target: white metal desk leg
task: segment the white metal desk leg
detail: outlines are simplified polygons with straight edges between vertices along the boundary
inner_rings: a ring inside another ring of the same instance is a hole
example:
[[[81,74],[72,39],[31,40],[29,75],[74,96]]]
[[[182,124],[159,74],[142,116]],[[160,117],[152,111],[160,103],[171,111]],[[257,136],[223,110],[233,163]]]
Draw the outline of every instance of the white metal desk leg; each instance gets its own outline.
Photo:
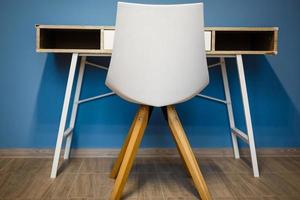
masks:
[[[78,54],[77,53],[73,53],[69,72],[67,85],[66,88],[63,106],[58,133],[55,151],[52,165],[51,176],[49,177],[54,178],[55,178],[57,174],[57,172],[59,160],[64,134],[66,123],[67,116],[70,99],[71,95],[73,82],[75,73],[78,56]]]
[[[241,55],[237,55],[236,57],[237,63],[238,72],[240,85],[242,97],[244,112],[246,123],[247,132],[248,136],[248,140],[250,148],[251,159],[252,161],[252,165],[254,176],[255,177],[259,177],[259,172],[257,160],[255,144],[254,138],[250,111],[248,97],[246,84],[244,70],[242,57]]]
[[[70,124],[69,126],[72,131],[68,134],[66,140],[66,144],[64,154],[64,159],[69,159],[71,146],[72,139],[73,133],[75,126],[76,117],[77,115],[78,103],[80,96],[82,83],[85,67],[86,58],[84,55],[81,59],[78,77],[74,99],[71,116],[70,120]]]
[[[231,98],[230,92],[229,85],[226,68],[225,58],[221,57],[220,59],[222,75],[224,88],[227,108],[229,120],[230,125],[230,129],[231,133],[234,156],[236,159],[240,158],[239,149],[237,140],[237,136],[232,132],[232,128],[236,127],[235,126],[235,124],[233,112]]]

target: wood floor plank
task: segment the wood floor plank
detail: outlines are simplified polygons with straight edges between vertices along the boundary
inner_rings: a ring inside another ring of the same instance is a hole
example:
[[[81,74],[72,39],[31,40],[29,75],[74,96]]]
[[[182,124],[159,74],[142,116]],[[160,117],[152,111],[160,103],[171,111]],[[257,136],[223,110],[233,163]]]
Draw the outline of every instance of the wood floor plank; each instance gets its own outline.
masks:
[[[7,165],[11,162],[12,162],[13,159],[11,158],[0,158],[0,172],[3,171],[3,170],[6,166]]]
[[[9,172],[18,173],[38,173],[44,166],[46,161],[50,159],[34,158],[15,158],[11,160],[4,166],[3,167],[1,171],[11,173]]]
[[[97,173],[87,174],[85,173],[80,175],[88,176],[88,178],[83,178],[88,180],[88,182],[92,183],[91,187],[89,191],[86,191],[89,189],[80,189],[80,191],[75,192],[75,190],[77,190],[78,185],[75,185],[81,183],[78,179],[79,182],[74,184],[74,185],[70,194],[70,198],[76,199],[77,198],[84,198],[100,200],[105,200],[109,199],[111,191],[114,185],[115,180],[109,177],[110,176],[110,172],[106,173]],[[125,186],[122,199],[138,199],[139,188],[138,185],[138,174],[136,173],[131,173],[128,178],[127,184]],[[93,191],[93,195],[91,195],[92,190]],[[86,182],[86,180],[85,181],[81,181],[82,182]]]
[[[298,158],[296,157],[266,157],[264,158],[260,158],[260,160],[262,160],[260,164],[261,169],[261,173],[285,173],[300,172],[300,160],[298,163]]]
[[[234,196],[234,197],[241,198],[254,197],[258,197],[256,196],[260,194],[256,194],[254,190],[244,181],[240,174],[226,173],[219,173],[219,174],[223,181]]]
[[[95,199],[104,200],[110,199],[109,198],[110,194],[113,186],[114,186],[114,179],[110,178],[110,171],[109,171],[106,173],[94,174],[93,177],[94,177],[93,180],[94,181],[93,184],[95,185],[94,196]]]
[[[300,192],[299,188],[296,187],[296,186],[289,183],[284,179],[277,174],[273,173],[264,173],[266,174],[261,174],[260,179],[261,182],[266,185],[271,189],[273,196],[286,197],[300,196],[299,192]]]
[[[153,159],[154,158],[137,158],[135,161],[134,167],[136,171],[136,172],[141,173],[156,173],[155,163]]]
[[[247,163],[246,159],[244,160],[240,159],[228,158],[224,158],[220,157],[222,158],[211,158],[213,166],[212,167],[215,172],[230,173],[248,173],[248,174],[252,173],[252,169],[251,168]]]
[[[261,173],[269,173],[284,172],[288,172],[288,171],[284,165],[283,165],[279,162],[278,162],[276,158],[272,157],[267,157],[269,158],[264,158],[262,163],[261,161],[261,169],[262,167]]]
[[[114,160],[113,158],[86,158],[84,159],[83,159],[81,168],[80,169],[79,173],[106,173],[110,172],[111,168],[113,164]]]
[[[60,162],[59,169],[59,173],[63,172],[64,173],[78,173],[82,164],[83,160],[84,159],[78,158],[73,158],[75,159],[66,160],[62,160],[62,162]]]
[[[8,173],[0,172],[0,191],[4,183],[5,185],[6,183],[6,182],[11,174],[12,173]]]
[[[3,165],[2,171],[7,173],[19,171],[21,170],[27,159],[21,158],[15,158],[13,159],[4,166]]]
[[[1,185],[0,192],[0,199],[16,199],[21,197],[23,193],[30,184],[34,178],[34,177],[32,174],[28,173],[11,173],[5,182]]]
[[[270,187],[271,186],[269,186],[262,182],[260,178],[256,178],[251,174],[241,174],[238,176],[240,176],[242,180],[241,184],[244,184],[248,186],[255,194],[254,196],[257,197],[270,197],[274,196],[274,195]]]
[[[59,162],[59,172],[58,177],[60,173],[60,172],[67,173],[77,173],[79,170],[82,164],[82,158],[73,158],[69,160],[64,160],[62,157]],[[41,159],[41,166],[37,171],[37,172],[42,173],[48,173],[50,174],[52,166],[52,159]],[[33,159],[38,159],[36,158],[35,158]],[[33,161],[34,163],[34,160]],[[30,168],[30,165],[29,166]]]
[[[189,197],[167,197],[164,199],[169,200],[196,200],[199,198],[193,197],[187,196]]]
[[[75,179],[75,174],[65,173],[63,173],[55,179],[51,179],[52,183],[48,189],[44,193],[41,199],[49,200],[50,199],[68,199],[69,194],[72,186]],[[48,177],[50,175],[47,173]],[[47,178],[50,179],[49,177]]]
[[[214,199],[221,198],[225,198],[230,199],[234,198],[234,197],[231,191],[227,188],[226,184],[222,179],[218,173],[214,173],[210,172],[211,173],[206,173],[205,172],[204,177],[208,185],[210,192],[211,190],[211,194],[213,198]]]
[[[298,173],[279,173],[278,176],[283,179],[293,187],[297,188],[299,192],[299,197],[300,195],[300,173],[296,172]]]
[[[276,162],[280,163],[284,168],[283,174],[285,172],[289,173],[296,172],[300,172],[300,162],[298,163],[297,164],[297,159],[290,157],[277,157],[275,158]],[[279,173],[282,173],[280,170]]]
[[[130,173],[126,184],[124,188],[124,190],[122,194],[122,198],[120,199],[130,199],[128,200],[134,199],[138,199],[139,188],[138,177],[139,174],[137,173]]]
[[[211,158],[199,158],[199,156],[197,160],[200,160],[200,162],[198,162],[198,163],[200,167],[202,172],[203,171],[205,173],[213,173],[217,171],[217,169],[220,169]]]
[[[71,190],[69,194],[69,198],[94,198],[95,192],[94,193],[95,187],[94,182],[94,178],[93,174],[78,174],[73,182]]]
[[[171,199],[177,198],[181,198],[198,199],[198,195],[197,191],[194,186],[193,183],[192,179],[187,177],[186,174],[182,175],[178,175],[177,173],[161,173],[157,176],[159,176],[160,183],[162,188],[164,197],[168,199],[169,198],[173,198]]]
[[[139,183],[139,193],[138,198],[139,200],[146,199],[159,199],[163,197],[163,194],[161,184],[159,184],[159,178],[157,174],[155,173],[142,173],[138,175]]]
[[[156,171],[160,173],[175,173],[183,175],[186,175],[186,172],[181,160],[179,157],[168,157],[164,158],[155,158],[155,162],[154,160]]]
[[[115,180],[109,178],[111,166],[113,159],[107,158],[89,158],[88,161],[84,159],[72,159],[61,174],[55,179],[49,179],[51,159],[5,159],[6,165],[2,159],[2,169],[0,172],[0,200],[35,200],[40,199],[55,200],[68,200],[72,199],[77,200],[81,199],[90,200],[108,200]],[[232,165],[234,169],[241,164],[232,162],[245,162],[242,160],[236,160],[229,158],[209,158],[201,159],[202,168],[204,172],[204,176],[214,200],[300,200],[300,174],[297,168],[300,162],[300,159],[295,157],[279,157],[277,158],[259,158],[261,166],[264,171],[259,178],[253,178],[251,169],[248,174],[243,169],[234,171],[230,169]],[[130,200],[180,200],[191,200],[198,199],[197,191],[194,188],[192,180],[186,174],[179,158],[139,158],[137,164],[136,171],[130,174],[121,199]]]
[[[48,173],[39,173],[37,174],[30,174],[34,177],[33,178],[26,186],[26,187],[20,195],[19,199],[42,199],[44,195],[50,188],[53,182],[54,181],[50,178]]]

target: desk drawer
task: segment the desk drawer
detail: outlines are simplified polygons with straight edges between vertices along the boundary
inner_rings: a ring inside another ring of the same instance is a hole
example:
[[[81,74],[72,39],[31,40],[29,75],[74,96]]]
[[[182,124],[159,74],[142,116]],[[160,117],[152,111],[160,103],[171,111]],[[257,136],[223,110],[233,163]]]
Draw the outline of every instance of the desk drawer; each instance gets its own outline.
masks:
[[[204,32],[205,44],[205,50],[207,51],[211,51],[211,48],[212,44],[211,46],[212,38],[212,32],[210,31],[206,31]]]
[[[103,49],[106,50],[111,50],[113,49],[113,45],[114,37],[115,30],[103,30],[103,38],[104,36],[103,45]]]
[[[103,33],[104,40],[103,41],[103,49],[106,50],[112,50],[113,47],[114,33],[116,31],[112,30],[104,30]],[[205,50],[207,51],[211,51],[212,32],[210,31],[205,31],[205,35],[204,33],[205,39]]]

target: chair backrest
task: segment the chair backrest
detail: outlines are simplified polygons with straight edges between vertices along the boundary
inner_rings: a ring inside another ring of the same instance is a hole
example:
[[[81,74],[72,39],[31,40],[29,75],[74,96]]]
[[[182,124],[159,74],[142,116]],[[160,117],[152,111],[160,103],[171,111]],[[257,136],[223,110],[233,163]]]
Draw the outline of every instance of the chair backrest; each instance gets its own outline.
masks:
[[[115,36],[110,66],[106,80],[106,85],[120,96],[129,101],[137,103],[160,107],[185,101],[197,95],[209,82],[209,78],[205,51],[204,34],[203,3],[166,5],[156,5],[128,3],[119,2],[117,11]]]

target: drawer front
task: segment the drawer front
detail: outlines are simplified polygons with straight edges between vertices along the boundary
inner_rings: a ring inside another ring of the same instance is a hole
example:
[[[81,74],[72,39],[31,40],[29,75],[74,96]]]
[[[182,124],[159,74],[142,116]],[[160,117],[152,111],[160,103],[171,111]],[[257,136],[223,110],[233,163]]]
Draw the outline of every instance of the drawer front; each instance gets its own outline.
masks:
[[[206,31],[204,32],[205,44],[205,50],[207,51],[211,51],[211,46],[212,36],[212,32],[210,31]]]
[[[104,30],[104,35],[103,33],[104,38],[103,47],[105,50],[112,50],[113,47],[114,33],[116,31],[112,30]],[[211,39],[212,35],[211,31],[205,31],[204,35],[205,39],[205,50],[207,51],[211,51]]]
[[[112,50],[113,46],[114,36],[115,31],[113,30],[104,30],[103,33],[104,40],[103,41],[103,48],[106,50]]]

